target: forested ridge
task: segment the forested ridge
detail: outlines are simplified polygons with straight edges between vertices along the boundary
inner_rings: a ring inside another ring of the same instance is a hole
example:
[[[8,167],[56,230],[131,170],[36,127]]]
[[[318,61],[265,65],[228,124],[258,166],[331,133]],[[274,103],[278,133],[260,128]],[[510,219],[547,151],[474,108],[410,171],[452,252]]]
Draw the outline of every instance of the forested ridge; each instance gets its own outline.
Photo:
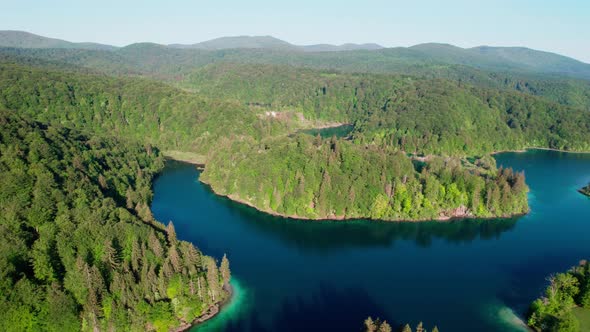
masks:
[[[172,222],[165,226],[152,218],[149,206],[152,197],[151,184],[153,176],[163,168],[163,159],[157,148],[97,136],[87,137],[72,129],[25,120],[12,112],[0,111],[0,305],[0,331],[154,330],[163,331],[189,323],[228,296],[229,268],[225,257],[220,268],[213,258],[204,255],[190,243],[177,240]]]

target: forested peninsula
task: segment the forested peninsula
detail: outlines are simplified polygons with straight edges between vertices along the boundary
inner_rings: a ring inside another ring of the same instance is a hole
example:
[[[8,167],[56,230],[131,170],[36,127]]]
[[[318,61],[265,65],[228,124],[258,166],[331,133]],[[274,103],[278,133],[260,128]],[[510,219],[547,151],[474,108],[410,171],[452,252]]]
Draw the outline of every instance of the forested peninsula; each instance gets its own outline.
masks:
[[[109,138],[89,137],[74,130],[27,120],[9,111],[0,111],[0,291],[0,331],[151,330],[162,331],[189,326],[195,319],[212,311],[229,296],[229,264],[225,256],[220,266],[213,258],[204,255],[190,243],[178,240],[172,222],[165,226],[152,218],[149,205],[152,196],[151,183],[153,176],[163,168],[163,158],[156,148]]]

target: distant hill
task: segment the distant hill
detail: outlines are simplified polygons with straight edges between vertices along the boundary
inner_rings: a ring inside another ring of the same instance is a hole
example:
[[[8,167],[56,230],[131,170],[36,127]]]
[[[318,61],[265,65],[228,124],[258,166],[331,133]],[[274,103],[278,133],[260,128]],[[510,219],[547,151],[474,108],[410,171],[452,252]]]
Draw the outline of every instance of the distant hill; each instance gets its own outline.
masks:
[[[86,42],[80,43],[75,43],[53,38],[45,37],[22,31],[2,30],[0,33],[0,46],[6,47],[25,48],[66,48],[70,49],[74,48],[78,49],[101,50],[113,50],[118,48],[114,46],[95,43],[90,43]]]
[[[297,46],[271,36],[235,36],[233,37],[223,37],[210,40],[194,44],[187,45],[183,44],[175,44],[167,45],[170,47],[181,48],[212,50],[231,49],[279,49],[290,50],[288,49],[296,50]]]
[[[349,43],[340,45],[322,44],[300,46],[304,51],[309,52],[326,52],[343,51],[366,50],[376,50],[384,48],[383,46],[373,43],[357,44]]]
[[[324,44],[308,45],[295,45],[271,36],[236,36],[232,37],[222,37],[194,44],[171,44],[167,46],[174,48],[212,50],[235,49],[262,49],[285,50],[312,52],[329,52],[359,50],[371,50],[382,49],[383,47],[375,43],[359,44],[348,43],[341,45]]]
[[[445,63],[465,65],[488,70],[505,70],[527,72],[538,72],[564,75],[588,79],[590,79],[590,64],[585,63],[568,57],[553,53],[535,50],[523,47],[498,47],[482,46],[466,49],[447,44],[429,43],[427,44],[421,44],[410,47],[409,49],[421,53],[422,58]]]

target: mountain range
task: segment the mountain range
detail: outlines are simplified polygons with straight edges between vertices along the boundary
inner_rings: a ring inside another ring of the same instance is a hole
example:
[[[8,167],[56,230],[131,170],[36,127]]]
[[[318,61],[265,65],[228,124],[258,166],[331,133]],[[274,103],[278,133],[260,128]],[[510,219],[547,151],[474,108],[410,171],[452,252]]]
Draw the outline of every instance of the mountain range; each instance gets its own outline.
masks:
[[[267,49],[315,52],[347,51],[356,50],[373,50],[385,48],[383,46],[373,43],[360,44],[348,43],[340,45],[325,44],[305,45],[295,45],[271,36],[231,36],[217,38],[194,44],[170,44],[165,46],[172,48],[189,49],[215,50],[230,49]],[[46,37],[22,31],[4,30],[0,32],[0,46],[4,47],[27,48],[72,48],[94,50],[114,50],[120,48],[116,46],[87,42],[76,43],[58,39]]]
[[[554,75],[590,80],[590,64],[585,63],[562,55],[520,47],[498,47],[482,46],[471,48],[463,48],[443,43],[429,43],[406,47],[385,48],[377,44],[349,44],[337,45],[323,44],[300,46],[269,36],[248,36],[224,37],[193,44],[176,44],[164,45],[152,43],[136,43],[122,47],[93,43],[77,43],[35,35],[27,32],[17,31],[0,31],[0,54],[23,55],[38,59],[63,62],[90,68],[117,67],[119,71],[142,73],[157,70],[160,76],[163,67],[170,67],[165,74],[169,75],[170,70],[185,72],[190,69],[219,61],[280,64],[353,72],[392,73],[412,74],[416,71],[427,72],[449,70],[449,66],[461,66],[496,72],[509,72],[521,74]]]

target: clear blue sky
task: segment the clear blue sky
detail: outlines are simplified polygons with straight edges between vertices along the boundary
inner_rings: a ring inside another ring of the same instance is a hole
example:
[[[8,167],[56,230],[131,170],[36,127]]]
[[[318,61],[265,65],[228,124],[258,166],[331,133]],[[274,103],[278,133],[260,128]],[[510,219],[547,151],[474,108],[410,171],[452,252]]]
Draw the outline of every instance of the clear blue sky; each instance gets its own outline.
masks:
[[[407,46],[427,42],[443,42],[465,47],[482,45],[505,46],[523,46],[560,53],[590,63],[590,0],[358,0],[354,1],[312,0],[300,0],[287,3],[279,0],[203,0],[93,0],[0,0],[0,29],[23,30],[47,36],[74,41],[92,41],[122,46],[133,42],[146,41],[161,43],[193,43],[222,36],[237,35],[271,35],[296,44],[363,42],[375,42],[385,46]]]

